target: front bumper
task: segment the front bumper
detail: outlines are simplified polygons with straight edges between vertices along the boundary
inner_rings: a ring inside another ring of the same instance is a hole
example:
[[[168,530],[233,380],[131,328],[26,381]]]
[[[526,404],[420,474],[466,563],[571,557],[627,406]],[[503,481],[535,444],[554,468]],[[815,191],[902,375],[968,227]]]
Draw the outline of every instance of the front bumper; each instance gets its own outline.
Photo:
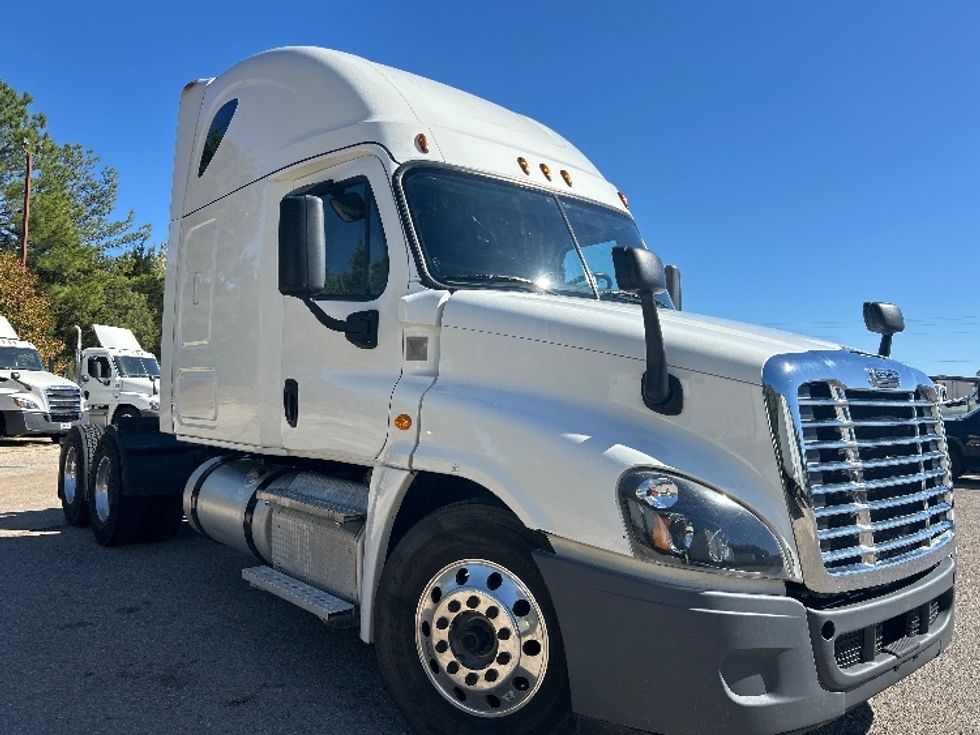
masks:
[[[952,639],[954,559],[947,558],[921,578],[901,589],[864,602],[816,611],[787,596],[704,591],[638,577],[627,570],[595,565],[542,552],[535,555],[556,609],[567,661],[573,708],[581,720],[606,733],[611,727],[675,735],[702,733],[771,734],[802,730],[836,718],[935,658]],[[845,669],[837,664],[836,640],[844,635],[858,635],[870,646],[856,664],[844,655]],[[928,623],[918,628],[911,615],[924,613],[933,601],[943,609]],[[878,624],[889,631],[880,650],[873,649]],[[911,634],[895,639],[894,630],[906,623]]]
[[[3,415],[6,436],[16,437],[38,435],[66,435],[70,427],[79,423],[81,418],[66,422],[60,421],[52,421],[50,415],[39,411],[4,411]]]

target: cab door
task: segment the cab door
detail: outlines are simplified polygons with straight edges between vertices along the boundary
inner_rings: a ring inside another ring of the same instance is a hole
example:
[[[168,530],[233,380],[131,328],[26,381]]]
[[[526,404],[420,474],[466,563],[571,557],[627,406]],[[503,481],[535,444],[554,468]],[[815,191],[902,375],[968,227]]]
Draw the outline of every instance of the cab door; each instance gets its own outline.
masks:
[[[107,406],[111,401],[114,393],[112,385],[113,381],[113,368],[108,353],[87,353],[80,365],[81,372],[80,379],[84,396],[89,405],[98,406]]]
[[[323,171],[303,187],[304,193],[322,198],[326,241],[326,289],[309,300],[283,296],[281,382],[283,412],[281,422],[283,448],[299,454],[368,463],[382,451],[388,434],[390,397],[401,373],[401,337],[398,319],[399,298],[406,292],[408,280],[408,256],[387,173],[378,158],[368,155]],[[349,320],[371,321],[375,311],[378,326],[375,346],[353,343],[347,335],[324,325]]]

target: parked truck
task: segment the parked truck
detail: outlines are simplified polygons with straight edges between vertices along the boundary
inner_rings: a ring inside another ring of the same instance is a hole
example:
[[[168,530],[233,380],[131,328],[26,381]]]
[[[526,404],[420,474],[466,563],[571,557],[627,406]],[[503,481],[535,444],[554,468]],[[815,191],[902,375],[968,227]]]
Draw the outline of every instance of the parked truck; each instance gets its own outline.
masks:
[[[835,718],[936,658],[953,637],[954,523],[949,457],[934,384],[924,373],[887,358],[808,338],[680,311],[679,281],[645,245],[623,197],[573,145],[540,123],[450,87],[350,55],[317,48],[284,48],[250,57],[218,77],[190,82],[180,97],[167,259],[159,420],[76,429],[63,449],[59,487],[85,488],[68,519],[90,523],[102,545],[168,537],[184,515],[197,532],[255,557],[243,579],[334,624],[355,623],[363,642],[374,644],[383,678],[412,729],[427,733],[565,733],[589,726],[664,733],[774,733],[806,728]]]
[[[80,418],[82,413],[80,391],[75,383],[45,370],[41,357],[35,345],[20,338],[5,316],[0,316],[0,437],[47,436],[58,442]]]
[[[125,328],[94,324],[91,328],[100,346],[82,348],[82,329],[76,326],[75,375],[82,389],[85,401],[87,422],[97,425],[116,423],[124,417],[157,417],[159,410],[159,367],[156,357],[142,348],[132,331]]]

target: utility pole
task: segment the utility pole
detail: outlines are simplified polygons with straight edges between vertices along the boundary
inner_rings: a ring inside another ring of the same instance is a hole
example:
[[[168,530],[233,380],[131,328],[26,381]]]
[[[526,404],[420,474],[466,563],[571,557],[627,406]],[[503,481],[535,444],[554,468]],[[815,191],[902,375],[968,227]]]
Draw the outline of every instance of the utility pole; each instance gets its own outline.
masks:
[[[23,220],[21,244],[21,263],[23,271],[27,271],[27,257],[29,234],[31,189],[33,161],[33,151],[28,147],[26,153],[26,165],[24,191]]]

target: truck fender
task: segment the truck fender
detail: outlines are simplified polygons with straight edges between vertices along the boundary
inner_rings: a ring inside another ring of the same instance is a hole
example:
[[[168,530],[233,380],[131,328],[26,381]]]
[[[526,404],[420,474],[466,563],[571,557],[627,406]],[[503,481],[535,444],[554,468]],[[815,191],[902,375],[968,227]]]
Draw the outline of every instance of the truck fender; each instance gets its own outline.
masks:
[[[394,522],[402,503],[415,476],[412,471],[382,465],[373,469],[369,491],[369,500],[363,540],[363,550],[360,605],[360,638],[368,644],[373,641],[373,603],[386,559],[388,544]]]

